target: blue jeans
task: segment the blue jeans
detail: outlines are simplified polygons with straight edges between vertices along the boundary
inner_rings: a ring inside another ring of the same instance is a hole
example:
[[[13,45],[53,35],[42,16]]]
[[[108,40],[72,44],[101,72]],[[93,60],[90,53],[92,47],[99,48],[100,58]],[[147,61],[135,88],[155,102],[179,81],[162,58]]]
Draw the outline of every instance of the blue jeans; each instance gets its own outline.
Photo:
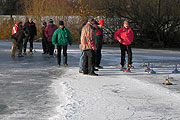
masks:
[[[82,71],[83,69],[83,65],[82,67],[83,61],[84,52],[82,50],[81,53],[79,64],[79,68],[80,66],[79,71]]]

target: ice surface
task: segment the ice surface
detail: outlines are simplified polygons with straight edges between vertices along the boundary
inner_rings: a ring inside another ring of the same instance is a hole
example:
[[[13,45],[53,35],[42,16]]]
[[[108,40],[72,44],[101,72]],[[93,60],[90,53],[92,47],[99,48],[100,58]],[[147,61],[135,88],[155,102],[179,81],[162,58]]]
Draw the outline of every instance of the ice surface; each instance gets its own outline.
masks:
[[[133,49],[133,64],[136,69],[131,69],[132,73],[125,73],[120,70],[120,52],[119,48],[113,47],[103,47],[102,64],[104,68],[97,72],[100,75],[96,77],[80,74],[78,66],[80,51],[77,44],[68,48],[68,61],[69,67],[57,67],[55,58],[51,58],[46,55],[42,55],[41,44],[39,43],[35,43],[35,48],[37,52],[32,55],[28,55],[23,58],[18,58],[12,59],[10,56],[10,48],[13,43],[6,41],[1,41],[0,44],[0,119],[5,120],[180,120],[180,74],[172,74],[176,63],[179,69],[180,55],[180,51],[164,50],[140,49]],[[157,74],[149,74],[143,71],[147,68],[145,67],[140,67],[144,58],[145,63],[150,62]],[[166,86],[162,84],[165,80],[167,75],[169,75],[169,80],[174,84],[171,86]]]

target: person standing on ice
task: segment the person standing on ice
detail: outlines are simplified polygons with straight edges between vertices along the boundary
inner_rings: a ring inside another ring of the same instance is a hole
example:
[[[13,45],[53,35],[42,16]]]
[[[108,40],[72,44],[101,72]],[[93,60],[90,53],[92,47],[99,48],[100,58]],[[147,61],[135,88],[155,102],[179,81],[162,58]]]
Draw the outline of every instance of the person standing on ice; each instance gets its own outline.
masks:
[[[72,43],[72,36],[69,30],[64,26],[64,22],[63,21],[59,21],[59,27],[54,33],[52,39],[52,44],[55,45],[56,43],[57,47],[57,62],[60,67],[61,63],[61,51],[63,48],[63,63],[66,68],[68,66],[67,61],[67,48],[68,44],[71,45]]]
[[[83,60],[83,56],[84,54],[82,50],[81,49],[81,53],[79,63],[79,73],[83,73],[83,66],[82,68]],[[80,29],[79,34],[80,44],[81,42],[81,35],[82,29],[86,24],[88,22],[88,18],[86,18]]]
[[[13,39],[12,42],[13,40],[13,44],[11,48],[12,54],[11,52],[11,57],[15,57],[16,50],[18,50],[18,52],[17,56],[19,57],[23,57],[21,53],[22,53],[22,49],[23,39],[25,36],[24,31],[22,31],[22,22],[18,22],[13,26],[11,38]]]
[[[32,53],[33,47],[33,40],[35,36],[35,39],[37,35],[37,31],[36,26],[32,19],[33,18],[29,18],[28,20],[24,25],[23,29],[27,35],[24,41],[24,55],[26,55],[26,51],[28,40],[30,44],[30,48],[29,53],[32,54],[34,53]]]
[[[129,68],[133,68],[132,63],[132,56],[131,43],[133,42],[134,34],[132,30],[129,26],[127,19],[125,22],[124,20],[124,24],[123,27],[119,29],[119,30],[115,32],[114,37],[115,39],[119,41],[120,45],[121,53],[121,70],[125,69],[124,68],[125,62],[125,51],[127,51],[128,55],[128,62],[127,67]]]
[[[80,47],[84,54],[83,57],[83,74],[87,74],[95,76],[97,76],[99,75],[94,72],[93,57],[93,53],[95,49],[95,44],[94,29],[93,25],[94,21],[94,19],[90,18],[89,18],[87,23],[86,24],[82,29],[81,36],[81,43]]]
[[[43,22],[42,29],[42,43],[43,53],[41,54],[48,54],[48,44],[47,39],[45,35],[45,29],[47,25],[47,23],[45,22]]]
[[[96,27],[97,33],[96,31],[97,41],[97,50],[94,52],[96,52],[95,67],[97,69],[101,69],[104,67],[100,66],[101,60],[102,55],[101,52],[103,41],[103,37],[104,33],[103,33],[104,19],[100,19],[98,22],[97,29]]]
[[[47,39],[48,43],[48,48],[49,56],[52,57],[53,57],[54,51],[55,46],[52,44],[52,38],[54,31],[58,28],[54,23],[53,25],[53,20],[51,19],[50,18],[49,23],[45,29],[45,35]]]

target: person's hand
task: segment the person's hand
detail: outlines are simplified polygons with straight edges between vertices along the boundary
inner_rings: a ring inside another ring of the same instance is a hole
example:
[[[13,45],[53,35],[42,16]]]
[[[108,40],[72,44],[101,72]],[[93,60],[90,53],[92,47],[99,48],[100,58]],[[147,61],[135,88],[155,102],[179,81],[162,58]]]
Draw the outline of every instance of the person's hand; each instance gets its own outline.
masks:
[[[95,47],[93,45],[92,50],[95,50]]]
[[[122,40],[121,39],[118,40],[121,44]]]
[[[121,43],[122,41],[119,36],[118,38],[117,36],[117,40]]]

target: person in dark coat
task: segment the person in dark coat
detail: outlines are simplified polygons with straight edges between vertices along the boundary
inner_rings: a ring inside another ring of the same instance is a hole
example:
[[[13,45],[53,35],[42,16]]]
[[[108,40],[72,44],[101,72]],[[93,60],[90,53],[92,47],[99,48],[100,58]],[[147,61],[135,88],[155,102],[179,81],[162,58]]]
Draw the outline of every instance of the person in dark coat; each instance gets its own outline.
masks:
[[[37,31],[35,23],[32,21],[32,18],[30,18],[29,17],[28,22],[25,23],[23,29],[27,35],[24,41],[24,54],[26,54],[26,50],[28,41],[30,42],[30,54],[32,54],[33,46],[33,41],[34,37],[38,36],[37,35]]]
[[[15,42],[12,48],[13,49],[14,49],[13,54],[15,55],[12,55],[12,57],[16,57],[15,56],[16,49],[18,53],[17,56],[19,57],[23,57],[22,53],[23,41],[24,37],[25,39],[25,32],[26,31],[22,30],[22,22],[18,22],[20,23],[16,23],[13,28],[12,30],[12,34],[11,38],[13,38]],[[15,48],[13,48],[14,46]]]
[[[96,55],[95,64],[95,68],[98,69],[102,68],[104,67],[100,66],[102,54],[101,55],[101,51],[103,43],[103,37],[104,33],[103,33],[104,19],[100,19],[98,22],[98,25],[96,30],[97,30],[96,34],[97,38],[97,46]]]
[[[47,23],[45,22],[43,22],[42,31],[42,43],[43,53],[41,54],[48,54],[48,44],[47,39],[44,32],[45,32],[45,27],[46,29]]]

